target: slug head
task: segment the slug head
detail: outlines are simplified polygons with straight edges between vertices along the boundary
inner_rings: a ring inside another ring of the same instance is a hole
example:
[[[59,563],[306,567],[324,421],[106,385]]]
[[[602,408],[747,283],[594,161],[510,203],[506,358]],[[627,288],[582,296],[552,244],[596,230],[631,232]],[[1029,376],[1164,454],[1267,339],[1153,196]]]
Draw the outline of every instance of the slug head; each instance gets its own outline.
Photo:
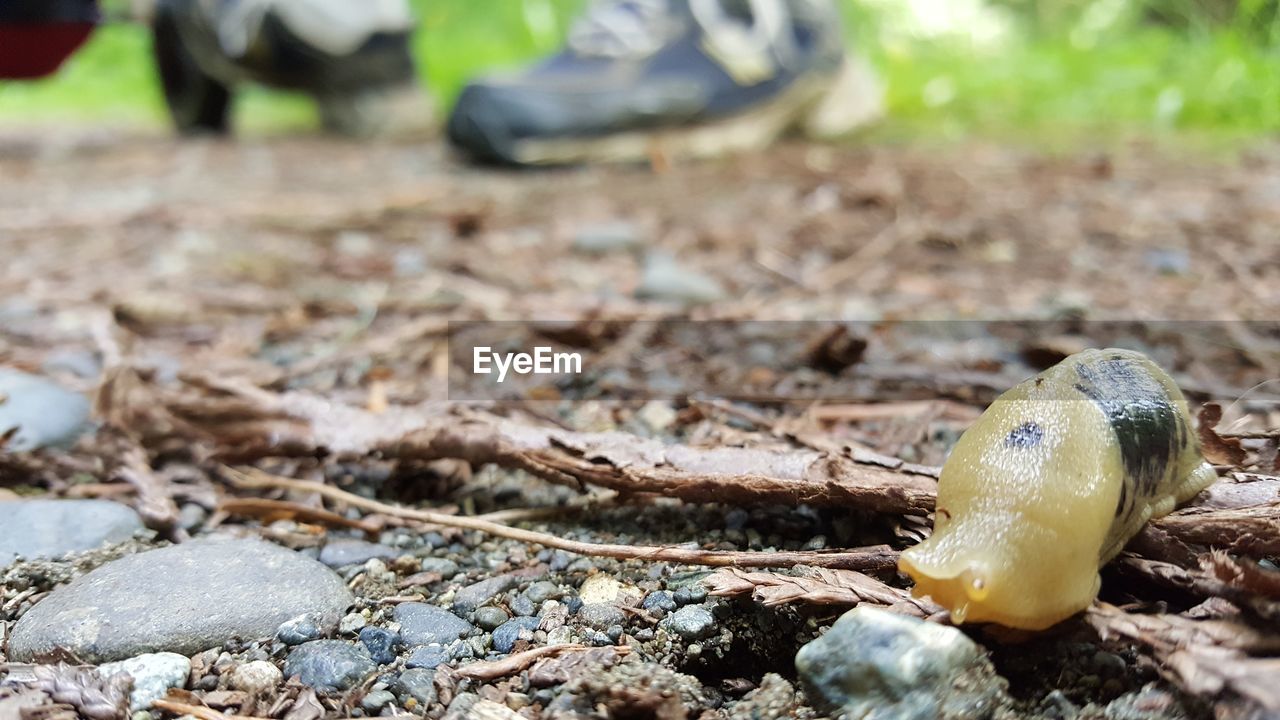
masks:
[[[1070,544],[1040,532],[1024,517],[989,514],[942,523],[929,539],[901,553],[898,568],[914,579],[913,596],[930,598],[950,612],[953,622],[993,622],[1010,627],[1032,630],[1045,629],[1086,607],[1096,594],[1099,582],[1096,570],[1096,557],[1073,558]]]

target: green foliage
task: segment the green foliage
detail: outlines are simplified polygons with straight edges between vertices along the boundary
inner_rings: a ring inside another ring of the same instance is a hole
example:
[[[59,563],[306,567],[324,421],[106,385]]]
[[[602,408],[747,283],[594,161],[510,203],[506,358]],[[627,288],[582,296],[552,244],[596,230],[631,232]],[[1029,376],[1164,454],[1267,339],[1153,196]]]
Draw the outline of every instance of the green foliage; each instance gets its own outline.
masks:
[[[1139,135],[1190,134],[1246,139],[1280,131],[1280,29],[1274,0],[991,0],[1011,16],[1012,33],[996,42],[976,40],[963,30],[931,36],[889,31],[900,9],[897,0],[844,0],[850,41],[870,54],[883,71],[889,88],[890,118],[879,131],[880,137],[911,139],[1019,138],[1038,143],[1095,144]],[[555,50],[583,0],[413,0],[423,24],[415,42],[426,82],[443,104],[450,102],[469,76],[492,69],[514,66]],[[163,103],[150,61],[149,36],[145,28],[116,22],[106,27],[54,78],[33,83],[0,83],[0,123],[85,122],[158,124],[164,121]],[[239,94],[237,116],[243,129],[277,131],[313,127],[314,114],[307,99],[255,88]],[[124,0],[113,0],[112,12],[123,12]]]

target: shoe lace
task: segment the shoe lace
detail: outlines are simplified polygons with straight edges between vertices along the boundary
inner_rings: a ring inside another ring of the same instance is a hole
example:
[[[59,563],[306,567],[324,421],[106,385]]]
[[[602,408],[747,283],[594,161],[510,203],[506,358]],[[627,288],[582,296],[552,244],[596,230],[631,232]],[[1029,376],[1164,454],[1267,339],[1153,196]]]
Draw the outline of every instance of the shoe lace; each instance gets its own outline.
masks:
[[[672,32],[673,19],[668,0],[599,0],[591,4],[570,30],[567,46],[578,55],[590,57],[602,57],[615,59],[647,57],[664,45]]]

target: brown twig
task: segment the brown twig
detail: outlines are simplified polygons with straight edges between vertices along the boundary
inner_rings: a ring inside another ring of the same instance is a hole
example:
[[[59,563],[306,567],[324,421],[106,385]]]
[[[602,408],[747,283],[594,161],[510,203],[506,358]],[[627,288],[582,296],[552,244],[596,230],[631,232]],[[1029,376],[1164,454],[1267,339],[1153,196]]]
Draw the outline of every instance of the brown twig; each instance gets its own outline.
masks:
[[[242,470],[227,467],[223,469],[237,486],[244,488],[274,487],[300,492],[318,493],[332,500],[367,510],[444,526],[481,531],[495,536],[591,556],[712,566],[745,567],[791,567],[796,565],[874,571],[896,568],[897,553],[886,544],[842,552],[758,552],[714,551],[656,546],[639,546],[580,542],[545,533],[517,528],[473,517],[459,516],[401,507],[362,497],[322,483],[277,477],[252,468]]]
[[[309,523],[356,529],[369,534],[376,534],[380,529],[370,523],[350,519],[338,514],[323,509],[310,507],[294,502],[254,498],[228,498],[219,504],[217,511],[232,515],[249,516],[270,519],[287,518]]]
[[[573,644],[543,646],[512,654],[498,660],[472,663],[456,669],[453,673],[460,677],[482,680],[491,680],[521,672],[540,658],[589,650],[588,646]],[[625,652],[630,648],[618,648]]]
[[[153,708],[180,716],[190,716],[204,720],[232,720],[233,717],[207,706],[190,704],[164,699],[157,699],[152,702]],[[270,720],[251,716],[240,716],[236,715],[234,720]]]

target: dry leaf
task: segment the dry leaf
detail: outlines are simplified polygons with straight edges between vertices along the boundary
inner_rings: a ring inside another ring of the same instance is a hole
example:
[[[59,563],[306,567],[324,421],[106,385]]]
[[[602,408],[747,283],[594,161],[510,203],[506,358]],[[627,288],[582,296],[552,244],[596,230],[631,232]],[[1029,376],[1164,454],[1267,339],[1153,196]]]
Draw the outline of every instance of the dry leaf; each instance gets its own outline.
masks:
[[[1238,438],[1223,438],[1214,430],[1222,418],[1223,411],[1221,405],[1210,402],[1204,404],[1198,415],[1198,430],[1202,451],[1206,459],[1212,464],[1236,467],[1241,466],[1246,458],[1246,453]]]

